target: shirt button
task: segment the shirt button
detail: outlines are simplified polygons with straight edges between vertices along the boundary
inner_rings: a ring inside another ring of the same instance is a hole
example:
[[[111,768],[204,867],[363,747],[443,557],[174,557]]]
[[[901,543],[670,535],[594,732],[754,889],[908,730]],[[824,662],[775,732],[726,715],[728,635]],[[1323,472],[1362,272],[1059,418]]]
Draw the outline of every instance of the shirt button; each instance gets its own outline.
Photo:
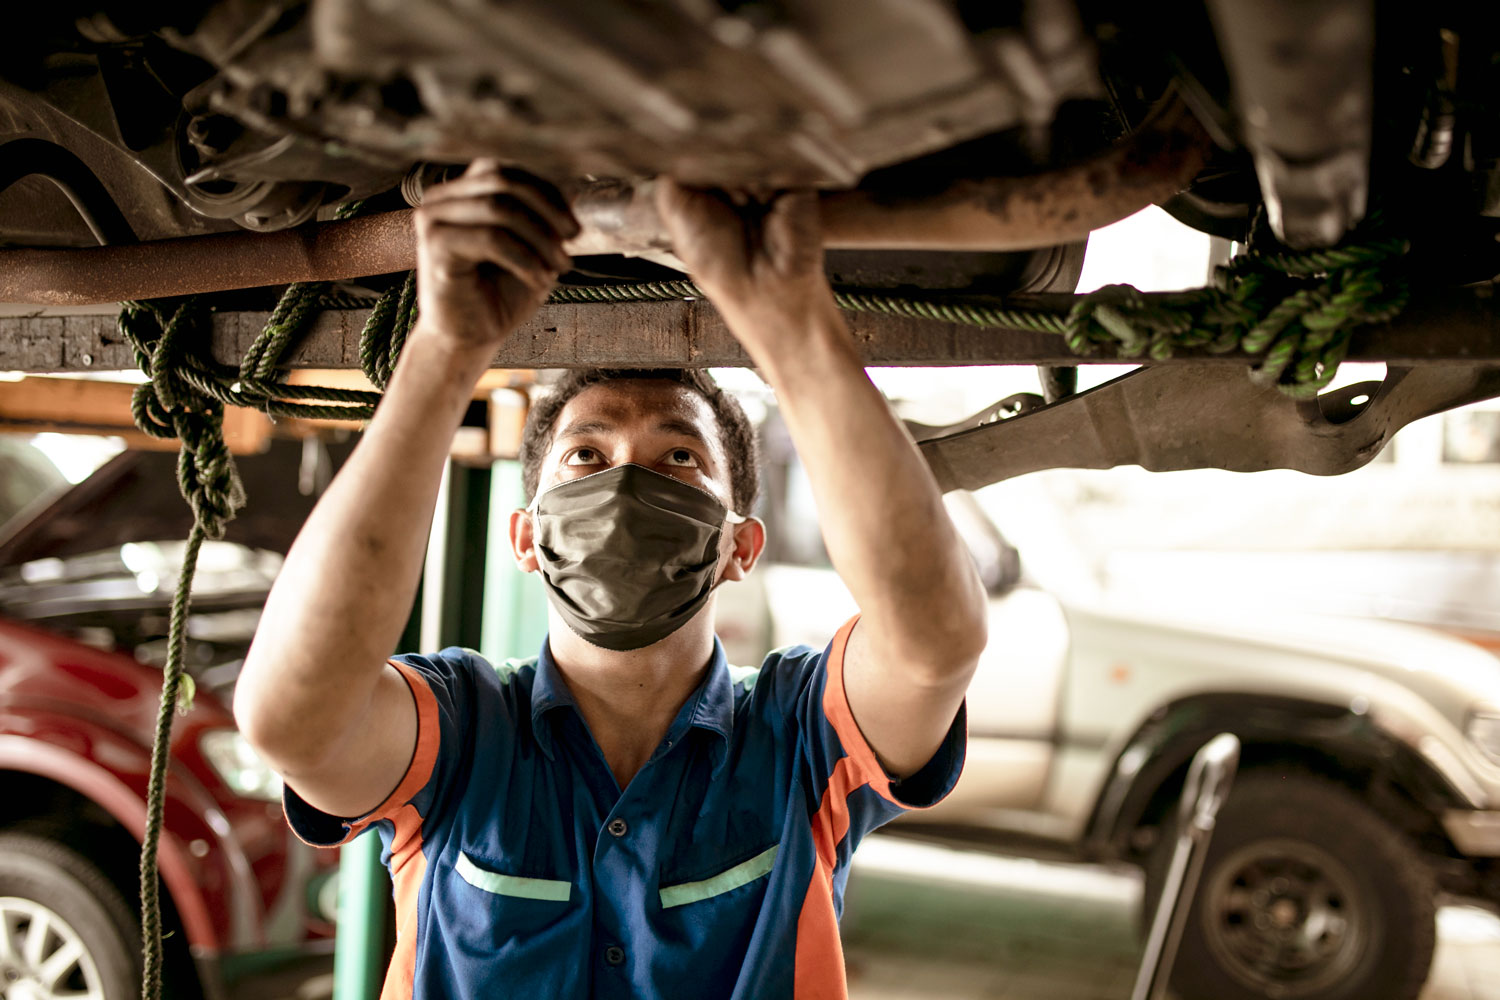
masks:
[[[608,946],[604,952],[604,959],[606,963],[612,966],[618,966],[623,964],[626,956],[623,948],[616,946]]]
[[[628,831],[628,824],[621,818],[617,817],[609,822],[607,826],[607,831],[616,838],[623,837]]]

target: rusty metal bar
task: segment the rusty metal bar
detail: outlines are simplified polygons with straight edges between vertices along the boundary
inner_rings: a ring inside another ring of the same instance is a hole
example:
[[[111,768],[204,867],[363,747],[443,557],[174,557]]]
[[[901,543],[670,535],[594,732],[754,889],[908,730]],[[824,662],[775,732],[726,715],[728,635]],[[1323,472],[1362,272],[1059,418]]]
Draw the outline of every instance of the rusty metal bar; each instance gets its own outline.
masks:
[[[410,269],[414,264],[414,233],[411,212],[401,211],[271,233],[231,233],[153,241],[139,244],[71,249],[13,249],[0,251],[0,302],[57,306],[95,304],[209,292],[312,280],[340,280]]]
[[[1030,176],[957,180],[940,193],[917,196],[860,189],[824,194],[821,204],[826,246],[852,249],[900,248],[987,251],[1015,251],[1081,240],[1092,232],[1169,198],[1186,188],[1207,162],[1213,143],[1183,104],[1176,101],[1148,126],[1102,155],[1081,164]]]
[[[698,302],[548,305],[509,338],[491,364],[500,368],[653,367],[748,366],[748,359],[710,303]],[[1005,329],[981,328],[872,313],[847,313],[846,317],[866,364],[897,366],[1135,363],[1106,353],[1080,358],[1071,353],[1060,336]],[[1418,295],[1395,322],[1355,333],[1349,356],[1350,361],[1382,361],[1405,366],[1465,364],[1476,367],[1500,366],[1500,307],[1487,289],[1431,290]],[[135,362],[109,315],[0,316],[0,371],[50,372],[131,369]],[[301,343],[288,356],[296,368],[358,368],[360,334],[368,310],[341,310],[322,313]],[[264,312],[215,313],[211,354],[222,363],[237,364],[270,315]],[[1247,365],[1251,359],[1239,353],[1212,355],[1184,350],[1166,364]],[[1034,296],[1027,303],[1059,308],[1068,296]]]
[[[825,244],[832,248],[1022,250],[1071,242],[1181,190],[1204,165],[1211,143],[1187,110],[1175,104],[1156,122],[1094,161],[1033,176],[959,180],[935,195],[917,196],[861,190],[824,193],[822,203]],[[60,306],[104,303],[316,280],[341,280],[405,270],[415,266],[413,223],[409,210],[273,233],[229,233],[128,245],[69,249],[14,249],[0,251],[0,302]],[[647,254],[671,250],[656,209],[650,183],[637,186],[599,185],[582,191],[574,202],[585,232],[566,246],[575,255],[606,253]]]

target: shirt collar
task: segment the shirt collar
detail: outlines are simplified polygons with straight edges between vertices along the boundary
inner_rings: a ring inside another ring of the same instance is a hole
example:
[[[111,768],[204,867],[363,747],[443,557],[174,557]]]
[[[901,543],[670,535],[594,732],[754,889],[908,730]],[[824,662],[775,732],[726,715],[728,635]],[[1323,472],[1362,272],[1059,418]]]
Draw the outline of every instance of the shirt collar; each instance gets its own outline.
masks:
[[[721,738],[715,745],[716,770],[726,757],[727,745],[733,728],[734,695],[726,655],[716,635],[707,675],[686,701],[669,728],[666,738],[674,743],[679,742],[685,729],[696,728],[717,734]],[[531,719],[534,738],[549,760],[554,758],[553,729],[543,717],[555,709],[567,707],[577,711],[576,702],[550,652],[550,643],[544,639],[538,658],[531,696]]]

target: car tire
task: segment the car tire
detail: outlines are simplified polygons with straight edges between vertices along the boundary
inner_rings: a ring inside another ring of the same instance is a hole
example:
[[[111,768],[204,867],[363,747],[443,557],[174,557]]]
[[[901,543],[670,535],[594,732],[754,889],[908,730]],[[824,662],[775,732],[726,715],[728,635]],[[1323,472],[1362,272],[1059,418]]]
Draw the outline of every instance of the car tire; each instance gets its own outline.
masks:
[[[36,984],[27,995],[41,998],[64,993],[95,993],[105,1000],[134,1000],[140,994],[138,920],[112,881],[85,857],[56,841],[26,833],[0,833],[0,934],[10,934],[15,949],[0,960],[0,973],[8,995],[12,984],[28,978]],[[63,951],[76,952],[77,958],[63,957]]]
[[[1173,990],[1183,1000],[1413,1000],[1427,978],[1435,943],[1435,884],[1432,872],[1403,833],[1341,784],[1306,773],[1262,770],[1241,773],[1219,814],[1170,979]],[[1148,862],[1143,908],[1149,922],[1174,844],[1164,835]]]

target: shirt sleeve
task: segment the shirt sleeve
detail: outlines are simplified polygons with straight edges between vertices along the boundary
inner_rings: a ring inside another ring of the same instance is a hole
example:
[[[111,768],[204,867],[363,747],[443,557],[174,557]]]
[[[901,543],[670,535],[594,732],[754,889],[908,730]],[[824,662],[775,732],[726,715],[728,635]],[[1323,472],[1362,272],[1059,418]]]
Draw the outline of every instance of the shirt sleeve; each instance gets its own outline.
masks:
[[[849,638],[858,621],[857,617],[845,624],[822,653],[807,649],[793,668],[802,674],[796,687],[797,701],[793,710],[798,723],[803,758],[815,789],[821,787],[818,806],[843,811],[836,803],[846,802],[851,848],[863,835],[906,811],[928,808],[938,803],[952,790],[962,771],[967,738],[966,707],[961,704],[947,733],[933,757],[916,773],[900,781],[889,777],[853,717],[844,686],[844,658]]]
[[[419,835],[438,821],[451,798],[463,789],[454,787],[459,777],[468,772],[467,758],[472,756],[472,735],[477,667],[491,668],[470,651],[451,647],[433,655],[404,654],[389,660],[408,684],[417,712],[417,736],[409,766],[386,799],[374,809],[361,817],[337,817],[312,807],[289,786],[283,792],[283,807],[289,823],[296,836],[313,846],[330,847],[343,845],[375,823],[390,820],[391,849],[399,849],[398,841]]]

